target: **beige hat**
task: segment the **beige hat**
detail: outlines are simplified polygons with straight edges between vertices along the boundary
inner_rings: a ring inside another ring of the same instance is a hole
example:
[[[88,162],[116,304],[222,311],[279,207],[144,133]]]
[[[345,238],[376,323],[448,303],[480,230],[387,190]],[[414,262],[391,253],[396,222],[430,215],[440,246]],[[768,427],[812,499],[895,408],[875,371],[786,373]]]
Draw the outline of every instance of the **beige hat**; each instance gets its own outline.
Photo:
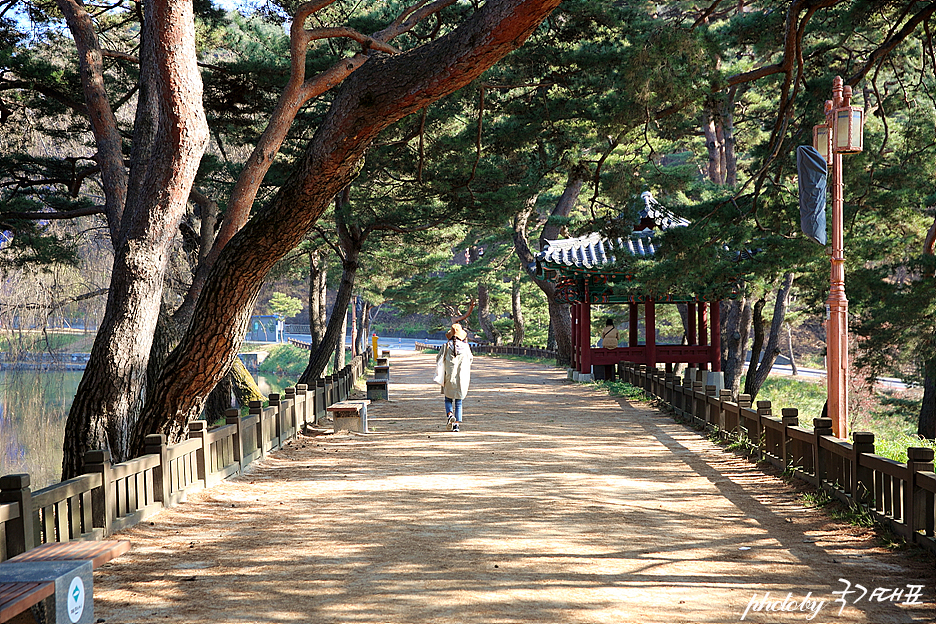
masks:
[[[454,323],[451,327],[451,329],[446,332],[447,339],[451,339],[455,337],[460,340],[467,340],[467,334],[466,332],[459,323]]]

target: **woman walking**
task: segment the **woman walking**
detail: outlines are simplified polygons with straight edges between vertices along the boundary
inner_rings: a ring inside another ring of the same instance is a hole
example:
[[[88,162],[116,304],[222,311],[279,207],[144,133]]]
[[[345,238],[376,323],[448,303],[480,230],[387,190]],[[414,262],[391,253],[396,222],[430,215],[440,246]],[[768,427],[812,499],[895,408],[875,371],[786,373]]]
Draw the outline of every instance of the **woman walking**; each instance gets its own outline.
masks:
[[[446,334],[447,341],[437,357],[437,364],[441,362],[444,372],[442,384],[442,392],[444,396],[447,425],[452,432],[459,432],[462,420],[462,403],[468,391],[470,380],[470,370],[473,357],[467,341],[467,334],[459,323],[454,323]]]

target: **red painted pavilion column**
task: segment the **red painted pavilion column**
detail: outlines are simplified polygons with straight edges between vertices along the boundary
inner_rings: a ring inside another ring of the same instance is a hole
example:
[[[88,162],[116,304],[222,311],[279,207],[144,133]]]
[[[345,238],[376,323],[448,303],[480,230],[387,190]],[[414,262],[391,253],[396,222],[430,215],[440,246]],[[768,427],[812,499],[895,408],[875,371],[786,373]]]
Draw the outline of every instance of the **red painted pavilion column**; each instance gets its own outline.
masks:
[[[717,372],[721,371],[720,334],[720,301],[715,301],[711,303],[711,336],[710,359],[713,371]]]
[[[703,301],[699,303],[698,310],[698,346],[706,346],[707,342],[706,338],[707,328],[707,324],[706,303]],[[702,370],[707,370],[707,363],[700,363],[698,367]]]
[[[590,324],[590,304],[588,300],[588,290],[586,285],[585,294],[585,300],[581,305],[582,308],[580,322],[581,326],[580,341],[582,352],[580,373],[585,374],[591,374],[591,369]]]
[[[656,366],[656,348],[655,303],[652,299],[645,303],[645,329],[646,335],[645,344],[646,362],[649,370]]]
[[[572,326],[571,338],[572,344],[572,367],[575,371],[579,369],[578,336],[579,329],[578,325],[579,313],[579,304],[574,302],[571,306]]]
[[[639,343],[638,322],[639,324],[638,315],[638,304],[633,302],[629,304],[629,338],[628,347],[637,347]]]
[[[692,346],[697,345],[696,321],[697,321],[696,303],[687,303],[687,319],[688,323],[687,334],[687,345]]]

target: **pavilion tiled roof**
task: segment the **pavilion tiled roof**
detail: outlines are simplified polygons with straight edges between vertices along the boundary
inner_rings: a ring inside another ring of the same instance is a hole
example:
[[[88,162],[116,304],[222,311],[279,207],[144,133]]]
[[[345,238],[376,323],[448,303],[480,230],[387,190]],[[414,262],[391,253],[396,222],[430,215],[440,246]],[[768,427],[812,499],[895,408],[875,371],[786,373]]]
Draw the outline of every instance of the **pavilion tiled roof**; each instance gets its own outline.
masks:
[[[591,233],[581,237],[557,240],[548,240],[546,247],[537,257],[538,261],[571,267],[592,269],[613,263],[616,259],[615,252],[638,257],[651,257],[656,253],[652,235],[647,231],[633,233],[630,238],[610,240],[604,238],[598,233]]]
[[[666,210],[655,200],[650,192],[644,192],[641,196],[644,202],[644,206],[639,215],[640,220],[634,232],[627,238],[606,239],[596,232],[575,238],[555,240],[547,240],[547,245],[536,257],[538,261],[559,265],[584,269],[595,269],[602,266],[614,263],[616,258],[615,252],[640,258],[650,258],[655,255],[654,230],[662,231],[675,227],[686,227],[690,222]]]

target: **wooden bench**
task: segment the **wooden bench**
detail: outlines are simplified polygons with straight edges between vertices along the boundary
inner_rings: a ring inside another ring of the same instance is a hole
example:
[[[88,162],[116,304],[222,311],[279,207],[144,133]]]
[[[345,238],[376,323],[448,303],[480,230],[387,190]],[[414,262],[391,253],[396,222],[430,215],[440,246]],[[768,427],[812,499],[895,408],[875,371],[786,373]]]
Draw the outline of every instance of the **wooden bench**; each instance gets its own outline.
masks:
[[[85,541],[53,542],[41,545],[4,562],[0,563],[0,575],[6,566],[11,569],[34,563],[39,564],[54,562],[90,562],[92,570],[128,551],[131,545],[128,540],[109,540],[107,541]],[[26,623],[35,621],[29,609],[55,594],[55,580],[0,580],[0,622]]]
[[[389,400],[388,393],[389,379],[369,379],[366,382],[368,400]]]
[[[38,604],[45,599],[53,595],[55,590],[54,582],[50,581],[38,582],[26,582],[11,581],[7,582],[0,582],[0,622],[12,622],[14,617],[26,615],[30,619],[32,614],[23,614],[33,606]],[[29,622],[29,619],[22,619],[16,621]]]
[[[327,411],[333,415],[334,425],[334,432],[345,430],[363,433],[367,433],[367,414],[366,410],[369,400],[353,400],[336,403],[326,408]]]

